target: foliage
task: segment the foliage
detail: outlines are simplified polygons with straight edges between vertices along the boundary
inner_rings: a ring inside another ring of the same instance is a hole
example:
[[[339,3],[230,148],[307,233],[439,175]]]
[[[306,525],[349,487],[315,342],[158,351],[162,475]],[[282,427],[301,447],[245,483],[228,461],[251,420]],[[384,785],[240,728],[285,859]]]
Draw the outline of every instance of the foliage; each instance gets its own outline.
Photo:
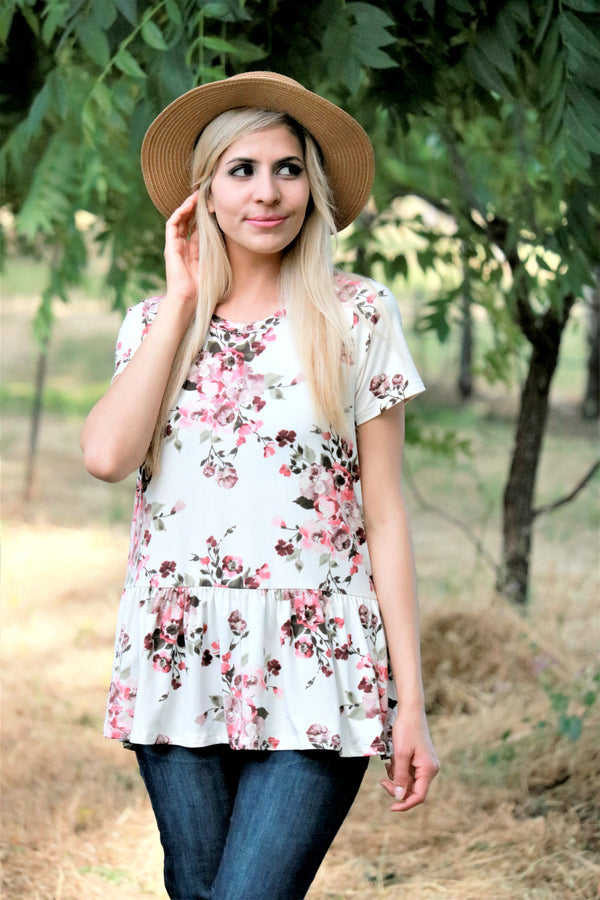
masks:
[[[73,214],[80,208],[102,217],[105,227],[97,239],[110,256],[108,283],[119,300],[161,272],[159,221],[144,192],[137,157],[146,125],[172,99],[195,85],[254,67],[284,71],[346,105],[365,123],[379,152],[379,172],[374,193],[377,217],[386,217],[393,198],[410,192],[424,197],[457,221],[455,237],[474,283],[485,286],[485,300],[475,288],[472,296],[498,318],[508,258],[520,258],[518,281],[539,305],[559,304],[566,291],[580,292],[582,282],[589,281],[588,259],[597,255],[592,199],[600,131],[597,66],[600,43],[595,31],[595,0],[486,3],[482,0],[409,0],[399,16],[396,4],[325,0],[293,9],[277,0],[158,0],[152,4],[127,0],[78,0],[11,0],[0,11],[0,38],[5,44],[3,65],[13,89],[1,124],[4,132],[0,160],[8,200],[17,214],[17,230],[31,242],[45,241],[58,249],[44,308],[54,295],[66,299],[70,287],[78,281],[87,253]],[[402,253],[366,252],[370,239],[357,230],[353,239],[363,247],[365,265],[384,256],[387,276],[407,274],[407,262]],[[459,286],[454,285],[429,312],[425,322],[444,336]],[[418,263],[427,269],[439,264],[439,237],[415,224],[426,244]],[[500,359],[515,348],[515,336],[507,325],[498,352]],[[503,367],[496,358],[487,360],[487,371],[497,377]],[[40,329],[50,321],[47,308]]]
[[[578,740],[581,736],[585,723],[595,711],[597,719],[597,705],[600,694],[600,669],[587,679],[581,678],[574,682],[568,689],[556,684],[556,680],[546,675],[540,678],[540,682],[547,695],[554,718],[554,729],[557,735],[572,741]],[[545,728],[549,724],[547,720],[543,720],[538,723],[540,727]]]
[[[76,225],[76,212],[86,210],[104,223],[94,241],[108,256],[107,284],[118,304],[151,288],[163,271],[159,219],[143,188],[137,157],[145,127],[170,100],[196,84],[255,68],[282,71],[346,107],[365,125],[376,147],[378,166],[371,205],[342,248],[349,263],[360,272],[382,267],[388,280],[405,277],[414,265],[437,275],[441,283],[421,322],[444,340],[467,302],[482,306],[494,327],[495,342],[478,360],[479,369],[489,380],[509,379],[528,342],[532,347],[505,501],[504,552],[520,569],[507,576],[504,587],[523,599],[530,551],[535,478],[545,424],[549,390],[563,330],[572,307],[600,262],[598,195],[600,131],[600,12],[597,0],[421,0],[350,0],[321,0],[292,7],[281,0],[8,0],[0,10],[0,39],[4,44],[2,67],[12,88],[1,117],[0,174],[19,234],[33,246],[53,248],[52,274],[35,324],[42,346],[51,326],[53,297],[67,299],[70,288],[80,281],[90,247]],[[429,215],[406,217],[398,200],[415,195],[428,203]],[[412,232],[418,249],[411,256],[391,239],[395,225]],[[537,429],[526,440],[532,417]],[[527,462],[515,468],[518,454]]]

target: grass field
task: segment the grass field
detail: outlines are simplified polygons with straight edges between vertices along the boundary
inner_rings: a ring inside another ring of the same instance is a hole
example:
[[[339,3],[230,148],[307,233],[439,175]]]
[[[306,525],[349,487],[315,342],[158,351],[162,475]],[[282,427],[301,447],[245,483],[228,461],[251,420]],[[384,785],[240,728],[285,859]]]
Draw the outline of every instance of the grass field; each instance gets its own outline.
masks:
[[[465,522],[497,558],[499,547],[499,500],[511,446],[515,391],[479,388],[474,401],[463,407],[453,397],[454,350],[411,342],[431,390],[418,403],[426,421],[442,428],[456,427],[471,444],[471,455],[460,454],[453,463],[409,448],[408,500],[411,511],[422,602],[424,671],[432,731],[443,766],[426,805],[404,816],[392,816],[380,785],[381,763],[373,761],[354,808],[338,836],[309,895],[309,900],[434,900],[590,900],[599,896],[600,864],[598,718],[598,618],[598,481],[568,506],[540,520],[536,530],[530,608],[521,615],[494,594],[492,572],[463,532],[421,501],[420,497]],[[33,266],[22,297],[8,278],[2,313],[3,420],[2,719],[2,897],[12,900],[106,900],[113,898],[162,898],[161,853],[153,818],[130,753],[101,737],[116,614],[126,556],[133,482],[110,486],[94,481],[82,471],[77,437],[85,411],[110,378],[112,349],[120,317],[86,299],[59,310],[49,357],[49,410],[42,424],[40,455],[32,502],[23,504],[22,487],[28,437],[27,407],[35,360],[29,330],[38,276]],[[569,490],[593,462],[598,448],[597,427],[580,421],[577,405],[583,388],[583,337],[576,326],[570,330],[560,364],[537,498],[544,503]]]

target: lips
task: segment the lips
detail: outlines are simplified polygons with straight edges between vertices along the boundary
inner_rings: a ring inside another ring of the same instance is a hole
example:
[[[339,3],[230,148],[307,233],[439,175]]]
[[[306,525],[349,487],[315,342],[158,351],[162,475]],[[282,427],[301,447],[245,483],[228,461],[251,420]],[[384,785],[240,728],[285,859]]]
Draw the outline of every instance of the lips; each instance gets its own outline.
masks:
[[[287,216],[260,216],[258,217],[247,217],[245,221],[249,224],[265,228],[274,227],[282,224],[287,220]]]

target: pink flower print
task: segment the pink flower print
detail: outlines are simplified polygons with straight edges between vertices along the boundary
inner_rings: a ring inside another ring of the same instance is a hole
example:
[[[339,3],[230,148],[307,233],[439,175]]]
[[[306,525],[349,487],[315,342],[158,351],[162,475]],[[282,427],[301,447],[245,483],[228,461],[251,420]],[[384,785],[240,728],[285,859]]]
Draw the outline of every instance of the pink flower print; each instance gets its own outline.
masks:
[[[214,476],[215,472],[216,471],[215,466],[208,464],[204,466],[203,471],[203,475],[206,477],[210,478]]]
[[[382,712],[379,703],[379,695],[375,692],[372,691],[363,693],[362,704],[367,719],[371,719],[380,716]]]
[[[392,385],[396,388],[404,389],[405,383],[405,377],[400,374],[395,374],[392,378]]]
[[[332,535],[331,540],[332,545],[338,552],[343,553],[349,550],[352,544],[352,540],[350,535],[346,526],[341,526],[336,528]]]
[[[232,667],[231,662],[231,652],[227,651],[227,652],[223,653],[221,657],[221,673],[225,674],[230,671]]]
[[[362,518],[359,506],[353,495],[352,499],[343,500],[340,506],[340,516],[347,525],[350,530],[354,533],[362,526]]]
[[[233,467],[228,467],[217,474],[216,482],[218,486],[227,489],[232,489],[236,484],[238,480],[238,475],[236,471]]]
[[[307,730],[306,733],[311,743],[320,743],[328,741],[331,736],[329,729],[325,726],[314,722]]]
[[[281,466],[279,470],[279,474],[283,475],[285,477],[290,477],[291,475],[291,471],[285,464]]]
[[[176,561],[163,561],[160,566],[159,571],[162,578],[167,578],[171,574],[175,572],[176,568]]]
[[[224,405],[219,407],[214,414],[213,419],[216,424],[222,427],[230,426],[235,420],[236,416],[236,412],[233,406],[229,405]]]
[[[365,628],[369,627],[370,618],[369,609],[365,604],[361,604],[358,609],[358,612],[362,626]]]
[[[311,658],[314,654],[314,646],[311,638],[307,636],[300,636],[294,643],[294,647],[296,655],[303,658]]]
[[[384,398],[391,385],[390,380],[385,374],[382,373],[373,377],[370,382],[369,388],[375,397]]]
[[[192,412],[184,407],[179,407],[177,411],[177,427],[183,429],[188,429],[194,425],[194,416]]]
[[[268,458],[270,456],[274,455],[276,451],[275,446],[272,442],[265,445],[263,449],[263,454],[264,458]]]
[[[294,610],[298,624],[304,626],[312,631],[316,630],[317,626],[324,623],[325,620],[321,606],[316,595],[308,592],[303,592],[300,596],[296,595],[293,600]]]
[[[230,574],[239,574],[243,568],[243,564],[242,560],[238,557],[228,555],[223,558],[222,566],[224,571]]]
[[[272,750],[273,749],[277,749],[278,746],[280,742],[279,740],[273,737],[269,737],[268,739],[268,743]]]
[[[321,544],[324,532],[322,523],[317,520],[309,520],[299,527],[299,532],[302,537],[301,546],[304,549],[310,550]]]
[[[269,569],[268,564],[263,564],[256,572],[256,577],[259,582],[270,579],[271,575]]]
[[[236,698],[227,694],[224,698],[224,711],[226,728],[230,743],[234,746],[238,744],[243,725],[238,704]]]
[[[287,620],[282,626],[280,630],[280,642],[282,645],[292,638],[292,629],[290,620]]]
[[[247,624],[240,614],[239,610],[234,610],[228,618],[228,623],[231,630],[234,634],[239,635],[243,634],[247,629]]]
[[[333,482],[331,477],[327,470],[322,466],[315,463],[310,466],[301,473],[299,480],[300,495],[314,501],[320,496],[331,494],[333,487]]]
[[[165,673],[171,672],[172,662],[170,654],[165,651],[161,651],[153,655],[153,668],[157,671],[161,671]]]
[[[321,496],[315,500],[314,507],[318,515],[323,519],[330,519],[336,516],[339,511],[339,507],[334,495],[330,496]]]

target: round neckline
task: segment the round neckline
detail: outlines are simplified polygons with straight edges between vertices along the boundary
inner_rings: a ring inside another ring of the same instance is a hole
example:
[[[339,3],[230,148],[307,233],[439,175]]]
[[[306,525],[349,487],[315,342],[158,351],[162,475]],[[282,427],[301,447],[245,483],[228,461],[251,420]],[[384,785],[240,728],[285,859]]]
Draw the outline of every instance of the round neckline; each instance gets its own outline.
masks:
[[[232,333],[251,332],[266,330],[287,317],[287,312],[284,307],[272,313],[266,317],[249,323],[241,322],[234,322],[218,315],[214,312],[211,322],[213,326]]]

